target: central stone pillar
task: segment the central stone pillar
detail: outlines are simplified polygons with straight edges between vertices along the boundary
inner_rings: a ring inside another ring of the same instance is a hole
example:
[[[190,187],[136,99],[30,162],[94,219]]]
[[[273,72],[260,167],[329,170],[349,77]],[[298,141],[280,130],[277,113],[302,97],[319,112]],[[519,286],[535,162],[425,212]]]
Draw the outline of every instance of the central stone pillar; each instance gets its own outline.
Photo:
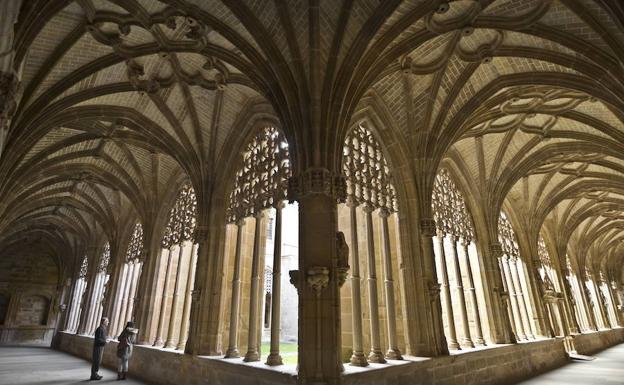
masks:
[[[345,181],[343,177],[322,168],[309,168],[300,174],[289,178],[289,199],[299,201],[299,271],[290,271],[291,279],[299,291],[299,339],[298,344],[299,372],[298,383],[303,384],[339,384],[343,368],[340,357],[341,339],[339,282],[337,268],[337,202],[343,200],[345,195]]]

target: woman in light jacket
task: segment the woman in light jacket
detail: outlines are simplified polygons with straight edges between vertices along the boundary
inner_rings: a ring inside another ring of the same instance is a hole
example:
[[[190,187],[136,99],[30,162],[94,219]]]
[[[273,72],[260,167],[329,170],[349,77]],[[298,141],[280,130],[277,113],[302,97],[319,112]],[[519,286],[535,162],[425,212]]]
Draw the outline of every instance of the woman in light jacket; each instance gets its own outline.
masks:
[[[134,329],[133,322],[129,321],[124,329],[118,338],[119,343],[117,349],[118,363],[119,361],[118,372],[118,380],[126,380],[126,377],[128,369],[128,361],[132,354],[133,346],[137,333],[137,329]]]

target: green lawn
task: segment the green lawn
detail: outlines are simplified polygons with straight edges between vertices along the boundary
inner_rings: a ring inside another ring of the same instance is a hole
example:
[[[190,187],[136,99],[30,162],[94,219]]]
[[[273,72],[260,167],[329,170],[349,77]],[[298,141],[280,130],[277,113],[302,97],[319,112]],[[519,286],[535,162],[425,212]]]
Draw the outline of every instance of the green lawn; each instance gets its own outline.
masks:
[[[295,343],[286,343],[282,342],[280,345],[280,354],[282,355],[282,359],[284,364],[290,364],[297,365],[297,353],[298,345]],[[270,343],[262,343],[261,348],[261,352],[264,359],[270,354]]]

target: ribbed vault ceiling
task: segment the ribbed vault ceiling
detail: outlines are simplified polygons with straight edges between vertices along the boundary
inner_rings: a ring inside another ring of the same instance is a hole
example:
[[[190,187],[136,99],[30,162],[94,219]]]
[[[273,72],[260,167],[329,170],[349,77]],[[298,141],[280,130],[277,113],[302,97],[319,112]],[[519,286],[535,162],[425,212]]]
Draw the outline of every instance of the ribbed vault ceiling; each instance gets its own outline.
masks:
[[[294,1],[161,0],[26,0],[15,28],[15,67],[21,72],[22,90],[0,160],[0,254],[29,238],[57,257],[75,258],[73,251],[104,234],[110,239],[117,237],[118,224],[130,216],[149,223],[183,176],[188,176],[197,190],[200,210],[221,163],[230,150],[226,144],[255,121],[279,122],[289,141],[297,168],[315,165],[330,167],[340,160],[340,149],[349,126],[362,116],[374,114],[380,130],[402,143],[420,189],[430,192],[434,171],[443,158],[452,159],[465,178],[477,184],[478,200],[489,207],[488,220],[494,231],[503,202],[519,202],[535,237],[545,223],[565,257],[565,244],[579,266],[604,267],[614,271],[624,264],[624,213],[624,10],[619,2],[607,0],[470,0],[452,1],[346,0]],[[75,264],[73,258],[60,263]]]

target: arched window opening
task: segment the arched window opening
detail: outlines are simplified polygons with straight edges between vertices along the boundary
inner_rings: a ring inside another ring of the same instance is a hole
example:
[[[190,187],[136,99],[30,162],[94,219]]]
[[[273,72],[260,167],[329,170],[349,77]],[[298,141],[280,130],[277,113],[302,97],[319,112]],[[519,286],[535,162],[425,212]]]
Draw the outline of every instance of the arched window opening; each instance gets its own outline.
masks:
[[[450,349],[455,350],[473,348],[477,345],[485,345],[482,328],[480,307],[474,282],[482,282],[479,273],[478,257],[474,243],[475,233],[473,223],[462,194],[454,183],[448,170],[442,168],[436,177],[433,192],[432,206],[438,234],[433,238],[436,245],[434,249],[439,283],[441,281],[441,296],[443,307],[443,315],[445,330],[445,335]],[[457,338],[459,329],[461,338]],[[468,301],[465,299],[468,292]]]
[[[227,209],[226,275],[231,278],[231,289],[226,295],[229,305],[229,325],[225,326],[228,336],[228,345],[225,358],[241,357],[242,341],[246,341],[245,362],[259,361],[264,350],[270,351],[265,362],[269,365],[295,364],[297,360],[297,290],[288,283],[288,276],[281,273],[282,269],[296,270],[298,266],[298,209],[296,204],[285,204],[288,179],[291,175],[288,145],[282,133],[274,127],[266,127],[258,132],[241,153],[241,164],[236,174]]]
[[[338,204],[338,226],[340,230],[338,242],[344,242],[348,245],[351,271],[351,279],[342,286],[341,298],[351,302],[350,306],[341,306],[343,325],[352,324],[351,331],[348,327],[342,330],[343,353],[345,361],[357,366],[365,366],[369,362],[382,363],[389,359],[395,360],[402,359],[401,350],[405,350],[405,333],[403,329],[402,312],[399,296],[395,295],[395,283],[393,277],[398,275],[399,244],[398,207],[395,189],[391,172],[380,144],[369,130],[361,125],[354,127],[347,137],[343,149],[343,171],[346,177],[347,187],[347,197],[346,204]],[[366,292],[361,289],[361,271],[365,272],[368,284]],[[377,272],[381,265],[383,280],[377,280]],[[368,329],[362,326],[368,322]]]
[[[141,223],[136,223],[127,247],[123,265],[119,274],[119,283],[114,297],[113,312],[110,322],[109,335],[113,337],[117,337],[121,333],[125,326],[126,322],[132,320],[135,300],[137,295],[138,285],[143,265],[142,257],[143,247],[143,229]]]
[[[509,295],[509,306],[507,306],[508,312],[511,322],[513,331],[518,341],[535,339],[534,325],[531,318],[532,310],[528,304],[528,284],[526,280],[524,263],[520,257],[520,252],[516,236],[510,221],[505,213],[501,212],[499,217],[498,226],[498,237],[502,247],[503,252],[503,256],[499,258],[499,266],[505,290]]]
[[[557,272],[554,268],[544,240],[540,233],[538,237],[538,270],[543,297],[546,307],[546,317],[551,329],[556,336],[565,336],[567,333],[564,327],[564,321],[563,294],[558,279]]]
[[[76,333],[77,331],[84,302],[84,297],[86,293],[87,284],[88,260],[87,256],[84,256],[82,260],[80,269],[78,273],[78,276],[74,284],[73,293],[71,301],[71,305],[66,328],[66,331],[72,333]]]
[[[103,310],[103,299],[105,295],[106,287],[110,277],[109,271],[110,253],[110,244],[107,242],[104,246],[102,253],[99,258],[97,271],[93,282],[93,293],[88,307],[89,311],[85,330],[88,335],[94,334],[95,330],[98,326]]]
[[[8,295],[0,294],[0,325],[2,325],[5,323],[9,305],[10,301],[10,297]]]
[[[195,236],[197,219],[197,201],[195,192],[192,186],[187,183],[182,187],[172,208],[169,213],[169,217],[161,244],[161,262],[158,276],[159,284],[157,292],[161,294],[155,309],[158,313],[157,328],[153,345],[167,349],[184,350],[188,339],[191,301],[191,297],[194,285],[198,246]]]

